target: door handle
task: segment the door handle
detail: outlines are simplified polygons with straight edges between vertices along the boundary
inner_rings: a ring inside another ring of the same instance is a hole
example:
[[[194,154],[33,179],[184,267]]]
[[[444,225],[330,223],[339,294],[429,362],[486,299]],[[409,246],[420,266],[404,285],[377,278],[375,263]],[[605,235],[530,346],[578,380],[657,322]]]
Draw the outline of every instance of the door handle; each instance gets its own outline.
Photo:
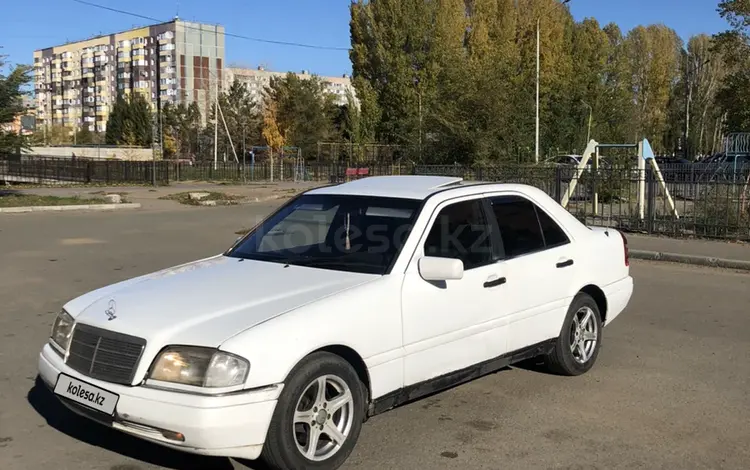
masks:
[[[487,281],[483,284],[484,288],[490,288],[499,286],[505,284],[507,281],[505,277],[501,277],[490,281]]]
[[[557,268],[563,268],[571,266],[574,264],[574,260],[573,259],[569,259],[569,260],[558,262],[556,265]]]

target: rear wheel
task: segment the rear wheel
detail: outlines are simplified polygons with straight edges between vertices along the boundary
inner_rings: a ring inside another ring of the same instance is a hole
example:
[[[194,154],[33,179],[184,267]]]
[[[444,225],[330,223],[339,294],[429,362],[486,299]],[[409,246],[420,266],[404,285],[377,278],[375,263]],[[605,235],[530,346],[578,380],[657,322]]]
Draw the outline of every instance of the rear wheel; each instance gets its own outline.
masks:
[[[596,361],[601,345],[601,334],[602,328],[601,315],[597,304],[592,297],[584,293],[579,293],[573,300],[570,307],[560,335],[552,352],[545,357],[545,362],[550,370],[555,373],[568,376],[576,376],[588,372],[593,366]]]
[[[280,397],[265,443],[262,458],[273,469],[335,469],[341,466],[354,448],[364,419],[365,397],[364,386],[351,365],[339,356],[328,353],[315,353],[299,364],[291,374]]]

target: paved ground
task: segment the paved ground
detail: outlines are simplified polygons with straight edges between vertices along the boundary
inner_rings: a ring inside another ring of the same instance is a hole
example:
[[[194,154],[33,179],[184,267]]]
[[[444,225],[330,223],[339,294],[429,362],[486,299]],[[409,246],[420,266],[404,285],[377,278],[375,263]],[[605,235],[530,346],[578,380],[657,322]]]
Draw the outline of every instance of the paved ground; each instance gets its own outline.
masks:
[[[0,187],[0,191],[15,191],[23,193],[58,196],[62,197],[77,196],[82,198],[99,197],[103,194],[120,194],[130,202],[140,203],[145,210],[165,210],[170,211],[179,210],[181,205],[174,201],[159,199],[160,197],[178,193],[187,192],[215,191],[233,195],[245,197],[247,202],[276,198],[283,199],[322,183],[301,183],[285,182],[236,185],[194,182],[195,183],[175,183],[168,186],[108,186],[38,187],[28,188]]]
[[[742,243],[707,240],[683,239],[675,239],[664,237],[656,237],[628,234],[629,247],[633,249],[643,250],[691,255],[704,256],[745,261],[750,261],[750,244]]]
[[[750,467],[750,394],[750,366],[746,358],[750,345],[750,275],[726,271],[635,261],[632,270],[636,280],[636,294],[628,311],[606,330],[605,345],[596,368],[588,375],[572,379],[550,376],[527,367],[509,369],[373,418],[365,425],[360,442],[346,468],[351,469],[696,469],[746,469]],[[66,300],[96,287],[175,264],[220,252],[236,238],[235,231],[250,225],[272,206],[244,206],[171,210],[159,209],[117,213],[68,213],[26,214],[0,217],[0,297],[3,301],[0,325],[0,467],[4,470],[52,468],[64,470],[228,469],[245,465],[223,459],[205,459],[163,449],[78,418],[65,410],[43,389],[35,386],[36,357],[56,313]]]

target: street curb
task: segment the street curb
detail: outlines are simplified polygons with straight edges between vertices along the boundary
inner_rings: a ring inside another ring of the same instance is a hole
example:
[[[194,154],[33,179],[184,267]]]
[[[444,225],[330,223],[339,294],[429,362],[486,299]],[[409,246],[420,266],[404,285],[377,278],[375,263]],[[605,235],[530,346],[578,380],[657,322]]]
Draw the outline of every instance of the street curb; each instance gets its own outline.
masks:
[[[43,206],[12,207],[0,208],[0,213],[18,213],[41,212],[55,212],[81,210],[92,210],[96,211],[107,210],[136,209],[141,207],[141,203],[121,203],[119,204],[100,204],[78,205]]]
[[[295,194],[287,194],[283,195],[273,195],[269,196],[251,197],[248,198],[250,203],[264,202],[276,200],[294,196]]]
[[[629,251],[631,258],[654,261],[663,261],[702,266],[714,267],[750,271],[750,261],[727,259],[705,256],[683,254],[630,249]]]

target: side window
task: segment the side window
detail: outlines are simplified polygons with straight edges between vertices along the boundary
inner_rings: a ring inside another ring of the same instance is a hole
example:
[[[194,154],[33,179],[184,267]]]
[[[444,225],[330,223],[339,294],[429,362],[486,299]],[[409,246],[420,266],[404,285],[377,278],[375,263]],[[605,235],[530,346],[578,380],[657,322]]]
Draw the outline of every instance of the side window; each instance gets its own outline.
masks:
[[[504,196],[491,199],[494,214],[498,224],[506,258],[511,258],[537,251],[543,250],[545,246],[544,239],[533,203],[521,197],[515,196]]]
[[[424,247],[425,256],[429,256],[461,259],[466,270],[493,263],[493,257],[489,225],[484,215],[481,200],[472,200],[452,204],[442,209],[435,220],[426,240]]]
[[[565,233],[553,219],[542,209],[534,205],[542,231],[546,248],[552,248],[569,243],[569,239]]]
[[[569,239],[562,229],[553,221],[549,215],[530,201],[520,196],[502,196],[491,199],[494,214],[498,224],[505,254],[507,258],[511,258],[563,245],[569,243]]]

